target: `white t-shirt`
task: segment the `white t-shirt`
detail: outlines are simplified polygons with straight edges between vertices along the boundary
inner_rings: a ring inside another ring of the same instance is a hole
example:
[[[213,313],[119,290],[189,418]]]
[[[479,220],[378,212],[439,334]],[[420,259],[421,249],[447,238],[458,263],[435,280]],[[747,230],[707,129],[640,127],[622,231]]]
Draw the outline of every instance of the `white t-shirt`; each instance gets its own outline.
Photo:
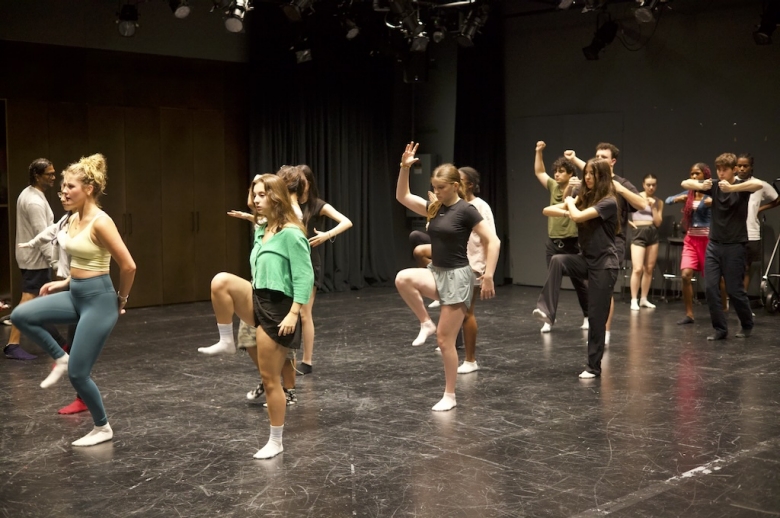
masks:
[[[480,238],[476,233],[472,231],[467,244],[467,255],[471,269],[481,275],[485,272],[486,262],[486,252],[481,242]],[[479,197],[476,197],[469,202],[477,209],[485,222],[495,231],[495,225],[492,211],[489,205]]]
[[[756,241],[760,240],[760,223],[758,217],[758,209],[762,206],[777,199],[778,194],[774,188],[768,182],[761,181],[762,185],[761,189],[752,193],[749,199],[747,221],[748,241]]]

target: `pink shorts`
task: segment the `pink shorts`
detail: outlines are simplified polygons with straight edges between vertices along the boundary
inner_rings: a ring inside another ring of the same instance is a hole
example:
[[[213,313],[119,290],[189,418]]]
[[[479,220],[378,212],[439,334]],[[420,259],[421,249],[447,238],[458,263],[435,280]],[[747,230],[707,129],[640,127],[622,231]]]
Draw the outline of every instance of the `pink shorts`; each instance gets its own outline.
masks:
[[[704,272],[706,250],[709,239],[708,236],[695,236],[687,235],[684,239],[681,260],[681,271],[687,269],[691,269],[695,271]]]

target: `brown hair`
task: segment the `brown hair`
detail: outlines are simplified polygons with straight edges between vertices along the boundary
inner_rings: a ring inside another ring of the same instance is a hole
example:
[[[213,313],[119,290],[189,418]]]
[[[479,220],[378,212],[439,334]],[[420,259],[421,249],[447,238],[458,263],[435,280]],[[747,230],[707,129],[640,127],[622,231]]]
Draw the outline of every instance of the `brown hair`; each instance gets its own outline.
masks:
[[[593,158],[588,161],[583,169],[583,180],[577,200],[576,205],[579,210],[584,210],[595,205],[601,200],[606,197],[616,198],[614,191],[611,168],[607,160],[599,158]],[[586,174],[589,166],[594,174],[594,185],[593,189],[589,189],[584,179],[584,175]],[[619,217],[616,226],[616,233],[620,233],[620,223]]]
[[[611,153],[611,159],[617,159],[620,152],[618,148],[614,145],[610,143],[603,142],[596,145],[596,151],[603,150],[609,150]]]
[[[298,166],[294,166],[284,165],[277,172],[277,174],[285,183],[289,193],[297,195],[299,202],[303,196],[305,188],[305,178]]]
[[[458,183],[458,196],[461,198],[465,198],[465,193],[463,184],[461,182],[459,171],[452,163],[446,163],[437,167],[432,173],[431,178],[441,180],[451,184]],[[429,221],[436,216],[437,213],[442,204],[442,202],[438,200],[428,204],[427,213],[427,220]]]
[[[258,183],[262,183],[265,188],[266,196],[271,202],[271,209],[275,226],[274,232],[279,232],[286,226],[291,224],[300,229],[305,237],[306,231],[302,224],[293,210],[289,193],[286,184],[279,176],[270,174],[263,174],[255,177],[251,186],[251,191],[254,195],[254,188]],[[256,223],[259,219],[253,204],[253,212]]]
[[[720,155],[715,159],[715,167],[721,166],[725,166],[732,169],[736,167],[737,157],[732,153],[724,153]]]

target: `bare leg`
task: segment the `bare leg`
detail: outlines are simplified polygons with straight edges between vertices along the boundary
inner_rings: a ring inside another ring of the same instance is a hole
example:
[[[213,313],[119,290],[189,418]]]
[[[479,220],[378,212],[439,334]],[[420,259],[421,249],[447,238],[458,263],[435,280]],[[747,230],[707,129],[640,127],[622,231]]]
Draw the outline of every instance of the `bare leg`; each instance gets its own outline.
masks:
[[[433,275],[428,269],[416,268],[409,268],[398,273],[396,279],[396,286],[401,296],[421,323],[428,322],[430,318],[423,302],[423,297],[434,299],[438,299],[438,292],[437,292]]]
[[[312,312],[317,289],[318,288],[314,287],[310,297],[309,302],[301,307],[301,322],[302,328],[303,352],[302,363],[312,365],[313,350],[315,335],[315,328],[312,316]]]
[[[282,384],[285,389],[294,389],[296,384],[296,375],[295,364],[294,360],[290,358],[284,364],[282,370]]]
[[[211,288],[211,298],[216,319],[218,324],[227,324],[233,322],[233,313],[245,322],[254,322],[254,316],[252,298],[252,286],[248,281],[232,274],[223,272],[218,274],[212,279]]]
[[[434,410],[445,411],[455,407],[455,390],[457,375],[458,360],[455,345],[456,336],[461,328],[468,309],[464,303],[454,305],[448,305],[442,306],[437,332],[437,341],[441,351],[445,374],[445,397],[434,406]]]
[[[476,342],[478,330],[477,321],[474,314],[475,304],[480,295],[481,287],[475,286],[470,306],[469,306],[467,314],[463,323],[465,354],[465,360],[468,362],[476,362]]]
[[[632,272],[630,282],[630,289],[632,302],[638,298],[638,297],[645,258],[645,248],[637,245],[632,244],[630,247],[632,266]]]
[[[643,268],[643,275],[641,285],[641,295],[642,299],[647,299],[652,283],[654,270],[656,265],[658,254],[659,244],[655,244],[653,245],[649,245],[646,249]]]
[[[431,252],[431,247],[430,243],[425,245],[419,245],[413,249],[413,255],[417,264],[421,268],[426,268],[431,262],[432,253]]]
[[[688,316],[692,320],[694,319],[693,310],[693,287],[692,283],[693,271],[692,269],[684,269],[681,274],[682,280],[682,293],[687,318]]]
[[[257,348],[260,367],[260,373],[266,390],[266,394],[271,433],[268,443],[254,455],[255,458],[264,459],[273,457],[283,451],[282,434],[286,409],[286,399],[280,383],[283,366],[287,361],[288,349],[273,341],[262,328],[258,328],[257,335]]]

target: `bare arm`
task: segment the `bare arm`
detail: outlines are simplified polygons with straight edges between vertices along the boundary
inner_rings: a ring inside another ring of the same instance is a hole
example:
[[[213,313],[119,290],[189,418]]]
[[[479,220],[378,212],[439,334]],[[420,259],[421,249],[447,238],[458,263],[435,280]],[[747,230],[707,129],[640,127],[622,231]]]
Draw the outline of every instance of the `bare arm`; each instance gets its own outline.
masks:
[[[411,193],[409,186],[409,175],[411,166],[419,160],[415,156],[419,143],[410,142],[406,147],[402,156],[396,191],[396,199],[403,205],[410,210],[422,216],[427,216],[426,203],[424,199]]]
[[[751,178],[745,181],[731,184],[725,180],[721,180],[718,184],[720,190],[727,193],[734,192],[755,192],[763,188],[763,185],[761,181],[754,178]]]
[[[583,170],[586,164],[586,162],[582,160],[577,157],[575,151],[571,150],[565,150],[564,153],[564,157],[571,161],[577,167],[581,170]]]
[[[621,196],[633,207],[637,210],[645,210],[648,206],[647,200],[639,194],[637,194],[629,190],[617,181],[613,180],[613,184],[616,192]]]
[[[712,179],[707,179],[701,182],[697,180],[687,179],[681,182],[682,188],[689,190],[706,191],[711,189],[712,185]]]
[[[566,207],[565,203],[560,203],[543,208],[543,215],[550,217],[568,217],[568,210]]]
[[[780,205],[780,196],[779,196],[772,201],[766,204],[759,207],[758,212],[759,213],[765,210],[769,210],[776,207]]]
[[[93,228],[93,232],[95,240],[108,250],[114,260],[120,268],[120,275],[118,291],[120,313],[124,312],[124,307],[132,287],[136,271],[136,265],[132,257],[120,235],[113,221],[110,217],[106,216],[97,219],[94,223]]]
[[[329,204],[325,204],[325,205],[320,212],[320,215],[325,215],[338,223],[331,231],[322,232],[314,228],[315,236],[309,238],[310,246],[315,247],[323,244],[326,240],[331,239],[352,227],[352,222],[346,217]]]
[[[664,202],[658,199],[652,205],[653,226],[660,227],[662,223],[663,219],[663,212]]]
[[[569,217],[576,223],[580,223],[600,217],[598,211],[593,207],[589,207],[582,211],[579,210],[576,206],[576,199],[569,197],[565,199],[564,203],[567,209]]]
[[[493,229],[485,220],[482,220],[472,229],[479,237],[482,243],[486,245],[485,273],[481,277],[482,283],[480,299],[488,299],[495,296],[494,275],[500,251],[500,241]]]
[[[550,176],[546,172],[543,160],[543,149],[547,146],[543,141],[539,141],[536,145],[535,159],[534,164],[534,171],[536,176],[538,180],[546,190],[548,181],[550,180]]]

